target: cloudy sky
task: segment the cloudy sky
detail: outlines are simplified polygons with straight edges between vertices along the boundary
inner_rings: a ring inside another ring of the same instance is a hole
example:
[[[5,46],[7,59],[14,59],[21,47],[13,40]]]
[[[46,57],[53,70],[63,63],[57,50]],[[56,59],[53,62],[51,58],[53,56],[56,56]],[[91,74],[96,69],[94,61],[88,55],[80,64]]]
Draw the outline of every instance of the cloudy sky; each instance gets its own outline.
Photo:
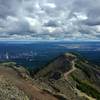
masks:
[[[100,40],[100,0],[0,0],[0,40]]]

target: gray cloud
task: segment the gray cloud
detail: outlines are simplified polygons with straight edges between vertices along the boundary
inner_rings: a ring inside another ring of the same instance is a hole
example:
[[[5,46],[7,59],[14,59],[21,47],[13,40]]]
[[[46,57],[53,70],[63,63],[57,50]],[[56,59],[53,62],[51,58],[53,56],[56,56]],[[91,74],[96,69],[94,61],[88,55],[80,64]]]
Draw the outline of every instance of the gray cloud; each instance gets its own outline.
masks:
[[[59,26],[59,22],[58,24],[57,21],[50,20],[46,23],[44,23],[44,26],[49,27],[58,27]]]
[[[89,40],[94,39],[92,40],[100,39],[100,0],[0,0],[0,39],[27,39],[25,40],[30,39],[54,39],[52,40],[63,39],[69,40],[76,39],[82,39]]]

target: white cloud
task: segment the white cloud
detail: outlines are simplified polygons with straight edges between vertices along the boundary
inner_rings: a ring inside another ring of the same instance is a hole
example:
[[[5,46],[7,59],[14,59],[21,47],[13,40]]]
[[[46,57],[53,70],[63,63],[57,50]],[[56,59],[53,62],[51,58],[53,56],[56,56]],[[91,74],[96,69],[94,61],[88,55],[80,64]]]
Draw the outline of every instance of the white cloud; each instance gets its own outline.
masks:
[[[100,34],[100,25],[96,25],[95,28],[97,33],[98,31]]]
[[[53,33],[56,29],[57,28],[51,27],[47,27],[45,28],[49,33]]]
[[[43,4],[45,7],[56,8],[56,5],[53,3],[47,3]]]
[[[65,40],[74,39],[100,39],[100,1],[98,0],[54,0],[7,0],[9,1],[4,0],[0,0],[0,39],[4,38],[8,38],[25,39],[49,39],[61,39]]]
[[[40,25],[40,22],[36,19],[29,17],[25,17],[25,18],[32,27]]]
[[[81,13],[78,13],[76,12],[74,13],[77,19],[82,20],[87,20],[88,18],[85,14]]]
[[[17,22],[18,20],[18,18],[16,17],[11,16],[7,16],[7,21],[11,21],[14,22],[12,21]]]

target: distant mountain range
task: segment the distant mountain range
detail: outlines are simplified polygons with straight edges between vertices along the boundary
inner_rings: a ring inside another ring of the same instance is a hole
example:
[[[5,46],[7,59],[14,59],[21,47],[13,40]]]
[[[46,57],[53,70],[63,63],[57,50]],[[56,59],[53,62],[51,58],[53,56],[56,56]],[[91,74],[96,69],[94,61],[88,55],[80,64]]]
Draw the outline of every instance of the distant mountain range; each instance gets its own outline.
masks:
[[[48,63],[46,65],[35,70],[27,70],[24,68],[19,66],[14,63],[1,63],[0,66],[0,100],[13,100],[12,98],[13,96],[14,100],[100,100],[100,67],[90,62],[85,58],[80,55],[81,54],[71,52],[70,53],[66,53],[59,56],[55,58]],[[11,84],[8,83],[11,82]],[[11,92],[14,91],[14,93]],[[5,81],[8,80],[10,81]]]

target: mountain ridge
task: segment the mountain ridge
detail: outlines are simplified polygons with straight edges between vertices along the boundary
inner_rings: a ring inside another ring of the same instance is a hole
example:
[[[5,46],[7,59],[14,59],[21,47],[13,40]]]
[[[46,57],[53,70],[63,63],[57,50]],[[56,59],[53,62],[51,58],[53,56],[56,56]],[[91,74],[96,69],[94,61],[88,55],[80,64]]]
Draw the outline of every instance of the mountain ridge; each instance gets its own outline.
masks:
[[[79,55],[74,53],[65,53],[65,54],[60,56],[54,60],[45,67],[38,72],[37,73],[35,76],[35,79],[39,81],[41,84],[41,82],[47,85],[47,88],[51,86],[51,87],[52,92],[54,92],[53,89],[57,90],[56,92],[59,92],[60,95],[61,93],[66,96],[66,99],[71,100],[83,100],[91,98],[95,100],[99,100],[100,96],[100,85],[99,87],[100,81],[99,77],[100,71],[98,67],[94,66],[89,62],[85,59]],[[79,94],[79,90],[81,94],[82,93],[86,93],[82,97],[78,96]],[[88,93],[86,88],[89,88]],[[93,89],[93,91],[92,92],[89,90]],[[63,86],[65,85],[66,87]],[[63,89],[65,88],[66,90]],[[56,79],[55,77],[56,75]],[[39,85],[41,85],[40,83]],[[95,94],[94,92],[95,90]],[[68,91],[69,90],[71,91]],[[83,99],[84,98],[86,99]]]
[[[10,91],[15,91],[15,94],[13,94],[13,98],[16,100],[59,100],[100,100],[100,85],[99,87],[100,81],[100,70],[99,66],[93,64],[79,54],[77,53],[67,52],[57,57],[44,66],[34,72],[34,71],[29,72],[28,70],[21,66],[17,66],[17,64],[12,62],[5,63],[1,63],[0,66],[0,84],[3,83],[0,86],[0,91],[1,91],[5,91],[4,95],[5,95],[8,99],[7,100],[11,100],[12,99],[11,94],[12,96],[12,92]],[[8,83],[7,83],[6,79],[10,81],[11,85]],[[11,88],[10,90],[6,90],[6,88],[7,88]],[[2,100],[6,100],[5,99],[1,96],[0,98],[2,97]],[[4,90],[1,90],[3,86]],[[6,86],[5,84],[8,84],[7,87]],[[4,83],[1,81],[4,80]],[[13,87],[15,88],[13,90],[12,86]],[[9,95],[6,94],[6,92],[9,94]],[[6,87],[4,88],[3,85],[4,86]],[[7,97],[8,96],[9,96],[9,98]],[[18,93],[19,90],[19,94]],[[2,95],[2,92],[1,93],[1,94]]]

